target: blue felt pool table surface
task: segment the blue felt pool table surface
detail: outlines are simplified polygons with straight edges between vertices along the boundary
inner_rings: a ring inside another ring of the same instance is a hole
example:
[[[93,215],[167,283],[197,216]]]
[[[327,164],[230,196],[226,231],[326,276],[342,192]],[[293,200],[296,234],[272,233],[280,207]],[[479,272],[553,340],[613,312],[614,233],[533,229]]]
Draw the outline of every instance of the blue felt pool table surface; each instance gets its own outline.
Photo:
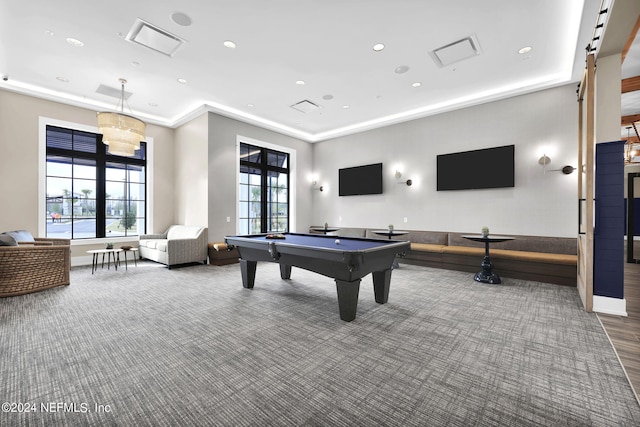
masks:
[[[277,244],[287,244],[305,246],[327,249],[333,249],[343,251],[359,251],[388,246],[397,242],[379,239],[349,238],[334,236],[299,234],[284,234],[285,239],[279,239],[267,238],[265,234],[254,237],[249,237],[257,241],[275,242]],[[339,243],[335,243],[338,239]]]

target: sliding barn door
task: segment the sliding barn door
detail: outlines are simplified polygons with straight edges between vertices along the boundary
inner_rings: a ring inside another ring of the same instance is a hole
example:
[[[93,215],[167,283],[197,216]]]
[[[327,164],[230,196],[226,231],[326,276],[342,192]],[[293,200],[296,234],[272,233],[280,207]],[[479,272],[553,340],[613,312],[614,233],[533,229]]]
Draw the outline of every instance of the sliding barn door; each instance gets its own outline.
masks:
[[[594,242],[593,238],[594,226],[594,162],[595,140],[595,93],[594,89],[595,73],[595,58],[592,54],[587,56],[587,67],[579,88],[579,113],[578,122],[579,126],[578,139],[578,171],[582,172],[578,181],[579,224],[577,244],[578,261],[577,270],[577,287],[585,310],[590,313],[593,309],[593,254]]]

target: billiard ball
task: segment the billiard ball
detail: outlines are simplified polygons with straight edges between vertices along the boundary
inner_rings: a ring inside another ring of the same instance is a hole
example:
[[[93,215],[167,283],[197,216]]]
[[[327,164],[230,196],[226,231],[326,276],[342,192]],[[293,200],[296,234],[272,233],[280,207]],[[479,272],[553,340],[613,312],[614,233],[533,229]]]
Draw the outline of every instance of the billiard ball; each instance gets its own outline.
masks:
[[[340,240],[338,239],[336,239],[335,242],[335,244],[340,244]]]

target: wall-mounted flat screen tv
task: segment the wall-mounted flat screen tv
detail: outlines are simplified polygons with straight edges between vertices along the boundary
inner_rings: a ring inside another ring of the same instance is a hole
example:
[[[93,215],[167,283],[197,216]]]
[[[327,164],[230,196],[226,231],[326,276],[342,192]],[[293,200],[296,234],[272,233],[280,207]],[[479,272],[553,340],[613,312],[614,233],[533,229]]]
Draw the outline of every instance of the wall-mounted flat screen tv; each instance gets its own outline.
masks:
[[[437,191],[494,188],[514,187],[514,145],[505,146],[440,155],[437,156]]]
[[[367,195],[374,194],[383,194],[383,186],[382,163],[347,168],[339,169],[339,196]]]

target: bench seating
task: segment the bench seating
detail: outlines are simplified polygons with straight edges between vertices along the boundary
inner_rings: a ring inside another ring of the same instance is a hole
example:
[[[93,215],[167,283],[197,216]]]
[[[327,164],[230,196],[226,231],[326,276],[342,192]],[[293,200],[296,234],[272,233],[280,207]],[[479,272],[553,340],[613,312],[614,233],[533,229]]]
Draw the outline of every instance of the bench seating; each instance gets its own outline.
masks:
[[[575,238],[510,235],[515,240],[491,244],[490,253],[494,269],[500,276],[564,285],[577,286],[577,243]],[[484,253],[484,244],[467,240],[461,237],[466,234],[479,234],[477,233],[461,233],[430,231],[417,231],[411,230],[407,235],[397,236],[397,240],[407,240],[411,242],[411,249],[398,262],[474,273],[479,271]],[[331,234],[340,236],[382,238],[371,231],[374,229],[345,228]]]

